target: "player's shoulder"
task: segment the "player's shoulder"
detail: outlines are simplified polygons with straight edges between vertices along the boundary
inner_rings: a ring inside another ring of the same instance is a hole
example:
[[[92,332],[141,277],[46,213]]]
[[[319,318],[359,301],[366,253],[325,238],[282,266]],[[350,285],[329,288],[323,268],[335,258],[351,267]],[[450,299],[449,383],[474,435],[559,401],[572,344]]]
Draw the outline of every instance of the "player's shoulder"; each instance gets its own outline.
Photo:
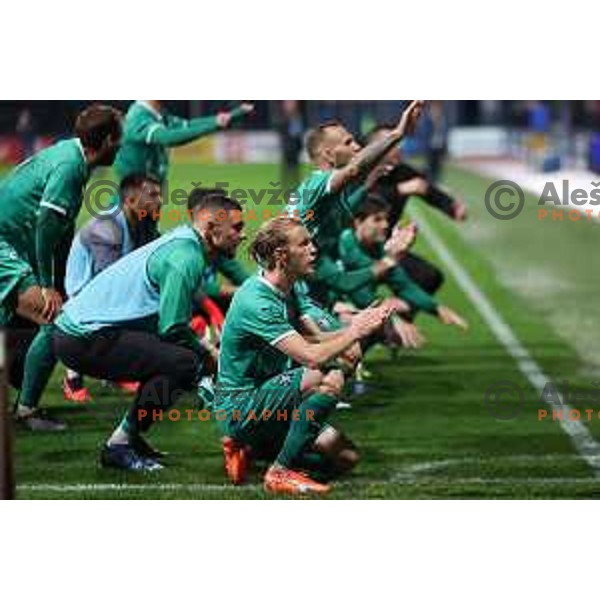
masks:
[[[144,102],[139,100],[133,102],[129,107],[125,116],[125,122],[140,120],[148,120],[157,121],[161,120],[161,115]]]
[[[235,294],[234,299],[239,296],[241,304],[248,310],[253,312],[266,305],[277,305],[282,304],[282,294],[277,292],[273,286],[264,279],[261,275],[257,274],[250,277],[242,284]]]
[[[34,156],[34,159],[44,163],[54,168],[59,168],[65,171],[72,170],[81,171],[81,166],[85,164],[85,156],[83,148],[78,138],[70,138],[59,141],[52,145],[42,150]]]
[[[161,236],[152,242],[155,246],[151,250],[152,259],[163,261],[168,264],[169,268],[175,269],[181,272],[196,273],[200,277],[206,262],[204,253],[198,236],[192,228],[188,226],[181,226]]]
[[[131,104],[125,116],[123,129],[125,137],[131,132],[150,125],[161,123],[161,118],[160,114],[150,108],[141,101],[136,101]]]
[[[315,207],[323,197],[327,196],[330,192],[330,181],[334,171],[315,170],[306,177],[295,191],[290,198],[290,206],[298,205],[304,209]]]
[[[328,190],[329,183],[334,171],[328,170],[315,169],[300,183],[299,189]]]
[[[82,227],[79,233],[81,242],[85,245],[95,244],[120,245],[123,240],[123,236],[122,229],[119,225],[115,217],[111,216],[106,218],[92,218]]]

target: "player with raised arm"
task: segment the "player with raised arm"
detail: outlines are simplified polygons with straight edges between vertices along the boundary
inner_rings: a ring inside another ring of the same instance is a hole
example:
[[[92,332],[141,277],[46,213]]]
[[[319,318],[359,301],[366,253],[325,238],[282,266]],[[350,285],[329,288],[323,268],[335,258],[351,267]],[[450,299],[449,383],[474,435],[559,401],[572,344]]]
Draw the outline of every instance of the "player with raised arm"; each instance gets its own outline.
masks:
[[[318,167],[299,187],[290,198],[287,208],[289,214],[298,215],[313,237],[319,251],[319,255],[314,278],[310,285],[311,294],[323,303],[331,305],[340,294],[345,294],[366,284],[377,281],[398,264],[399,257],[393,253],[387,255],[369,267],[351,272],[343,272],[336,263],[339,235],[349,223],[357,206],[363,201],[367,194],[367,177],[383,157],[409,133],[413,130],[423,108],[423,101],[412,101],[402,115],[397,125],[383,137],[362,148],[341,123],[335,122],[324,124],[310,132],[307,138],[307,149],[310,159]]]
[[[417,197],[455,221],[462,222],[467,218],[467,207],[463,201],[448,194],[445,190],[428,180],[427,175],[404,161],[400,147],[396,146],[391,148],[369,177],[370,191],[383,197],[390,204],[389,217],[390,230],[398,223],[411,197]],[[402,258],[400,265],[412,280],[419,284],[426,291],[433,296],[443,284],[444,276],[441,270],[429,261],[411,251]],[[368,134],[367,144],[382,139],[393,129],[388,125],[379,125]]]
[[[131,174],[150,174],[163,183],[167,179],[169,164],[169,149],[190,143],[204,136],[227,128],[253,112],[254,106],[250,103],[243,103],[229,111],[222,111],[214,115],[189,119],[177,117],[166,110],[162,101],[155,100],[133,102],[127,111],[124,121],[122,146],[115,161],[115,170],[120,180]]]

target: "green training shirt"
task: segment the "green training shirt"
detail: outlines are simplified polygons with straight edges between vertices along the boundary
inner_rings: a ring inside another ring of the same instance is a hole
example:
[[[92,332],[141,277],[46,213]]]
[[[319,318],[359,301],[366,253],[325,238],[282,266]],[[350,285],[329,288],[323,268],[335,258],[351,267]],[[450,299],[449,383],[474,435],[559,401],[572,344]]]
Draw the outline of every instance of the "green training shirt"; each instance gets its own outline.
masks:
[[[333,257],[337,256],[337,247],[339,236],[350,221],[356,209],[366,197],[367,192],[364,185],[356,184],[348,184],[341,192],[335,193],[330,190],[330,185],[333,171],[316,170],[304,180],[293,194],[287,205],[288,214],[299,216],[318,245],[320,253]]]
[[[398,266],[388,272],[384,281],[391,288],[395,295],[409,303],[411,307],[431,313],[436,314],[438,305],[436,300],[426,292],[409,277],[402,267]],[[345,229],[340,237],[339,242],[339,256],[345,268],[349,270],[355,270],[372,266],[377,261],[382,259],[384,255],[384,244],[378,244],[372,249],[365,248],[358,240],[353,229]],[[347,292],[348,298],[359,308],[366,308],[378,298],[377,291],[377,282],[374,281],[352,291]]]
[[[169,165],[169,148],[188,143],[204,135],[217,131],[219,127],[215,116],[202,117],[188,120],[174,116],[165,111],[158,112],[146,102],[137,101],[130,106],[125,116],[121,146],[113,166],[120,180],[131,174],[151,174],[162,182],[166,179]]]
[[[0,237],[14,248],[20,256],[30,264],[44,287],[53,285],[53,258],[67,231],[72,230],[82,204],[84,189],[91,173],[80,140],[73,138],[58,143],[37,153],[16,167],[0,184]]]
[[[295,291],[288,295],[279,290],[260,275],[249,277],[235,294],[226,316],[221,342],[217,383],[220,391],[247,390],[257,388],[270,378],[291,368],[293,363],[290,358],[275,347],[277,343],[286,337],[298,332],[302,315],[306,314],[309,307],[309,299]]]

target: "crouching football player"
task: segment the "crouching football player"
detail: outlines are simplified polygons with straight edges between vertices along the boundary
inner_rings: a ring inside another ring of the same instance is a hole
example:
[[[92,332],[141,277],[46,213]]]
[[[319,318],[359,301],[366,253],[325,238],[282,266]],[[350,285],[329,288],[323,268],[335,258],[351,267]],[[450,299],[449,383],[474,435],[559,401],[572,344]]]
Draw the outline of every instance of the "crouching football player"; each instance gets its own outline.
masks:
[[[193,296],[201,285],[208,265],[218,256],[226,255],[232,258],[243,237],[243,224],[240,205],[223,195],[207,195],[194,207],[191,225],[184,225],[131,253],[103,271],[66,304],[56,323],[54,346],[57,355],[67,367],[99,379],[140,381],[140,388],[130,409],[103,448],[101,454],[101,465],[136,471],[155,470],[162,466],[157,460],[163,454],[153,448],[142,436],[150,428],[160,411],[169,408],[182,392],[193,390],[200,382],[201,377],[210,371],[211,360],[190,327]]]
[[[314,343],[304,338],[301,317],[304,313],[303,299],[294,288],[295,282],[312,274],[317,252],[306,228],[297,220],[287,218],[272,220],[261,227],[251,247],[252,255],[262,269],[260,274],[247,280],[236,293],[226,317],[221,344],[215,401],[215,408],[227,416],[220,421],[225,433],[224,445],[226,469],[233,483],[243,483],[247,466],[249,447],[252,455],[274,461],[263,478],[266,491],[289,493],[325,493],[329,487],[305,475],[306,471],[327,477],[354,467],[359,457],[354,445],[342,434],[326,423],[328,416],[334,409],[344,384],[344,373],[335,359],[356,345],[358,341],[382,326],[389,314],[386,308],[370,308],[357,315],[348,327],[336,332],[322,333],[319,341]]]
[[[351,228],[345,229],[340,238],[338,250],[341,261],[347,270],[367,268],[383,256],[389,224],[390,207],[384,199],[377,195],[369,195],[355,214]],[[467,328],[466,322],[450,308],[443,306],[433,297],[412,280],[400,264],[388,272],[382,282],[388,286],[395,296],[408,304],[413,315],[419,309],[436,317],[444,324],[457,326],[463,329]],[[408,325],[395,315],[391,320],[390,333],[391,339],[398,338],[404,346],[415,347],[420,346],[420,335],[415,336],[416,330],[411,332]],[[366,284],[347,295],[348,299],[358,308],[365,308],[379,299],[376,284]]]

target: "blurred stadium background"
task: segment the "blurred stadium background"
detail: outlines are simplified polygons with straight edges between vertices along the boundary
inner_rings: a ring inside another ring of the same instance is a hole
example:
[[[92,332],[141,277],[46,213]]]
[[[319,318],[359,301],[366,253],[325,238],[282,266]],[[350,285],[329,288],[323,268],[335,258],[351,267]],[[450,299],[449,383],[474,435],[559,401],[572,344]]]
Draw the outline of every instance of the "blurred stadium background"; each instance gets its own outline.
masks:
[[[485,156],[489,157],[508,156],[519,158],[529,157],[542,162],[542,167],[549,170],[558,166],[585,167],[600,173],[600,101],[487,101],[465,100],[444,102],[444,109],[449,129],[448,146],[451,157]],[[278,133],[286,123],[302,130],[330,119],[340,119],[356,134],[364,133],[377,123],[393,121],[397,116],[399,101],[300,101],[293,116],[299,123],[292,123],[286,118],[285,103],[278,101],[257,101],[254,117],[242,125],[242,133],[229,133],[214,137],[213,159],[225,162],[276,162],[279,155]],[[0,163],[15,164],[28,154],[69,133],[76,115],[90,101],[2,101],[0,105]],[[166,101],[166,108],[181,116],[190,117],[211,114],[228,105],[228,101],[193,101]],[[408,154],[423,151],[426,143],[421,131],[404,149]],[[106,101],[122,109],[128,107],[129,101]]]
[[[369,394],[357,400],[352,411],[339,414],[339,419],[362,449],[364,461],[357,473],[334,490],[333,497],[508,497],[593,497],[598,489],[595,440],[600,440],[600,422],[596,380],[600,378],[600,346],[597,333],[600,326],[600,280],[593,272],[593,257],[597,251],[598,219],[539,219],[538,200],[544,182],[568,180],[589,187],[600,170],[600,101],[448,101],[443,104],[444,124],[441,143],[433,143],[425,125],[402,147],[408,160],[426,169],[432,169],[432,147],[443,147],[439,181],[468,204],[469,218],[464,224],[456,224],[414,198],[410,215],[423,227],[417,250],[442,267],[447,277],[441,296],[444,302],[458,309],[472,324],[466,336],[421,317],[419,322],[429,342],[420,352],[402,352],[395,359],[382,349],[369,356],[368,367],[376,374]],[[259,485],[238,489],[224,484],[219,444],[210,426],[196,422],[164,423],[155,432],[161,446],[173,451],[176,463],[157,478],[109,474],[93,467],[97,446],[123,409],[123,399],[96,385],[94,407],[65,405],[60,390],[59,373],[45,403],[53,405],[72,427],[65,435],[19,433],[16,444],[16,468],[19,497],[164,498],[264,497]],[[208,185],[225,180],[235,187],[264,189],[282,177],[299,178],[307,168],[298,141],[309,127],[330,119],[341,120],[358,136],[378,123],[397,120],[401,101],[258,101],[256,113],[240,130],[219,133],[174,151],[169,184],[188,189],[193,176]],[[90,101],[0,102],[0,163],[4,172],[34,151],[69,133],[76,114]],[[482,310],[481,304],[465,286],[464,273],[477,287],[550,383],[568,381],[570,405],[582,411],[594,408],[594,418],[582,422],[593,442],[582,455],[570,433],[550,418],[539,420],[540,393]],[[524,211],[513,220],[497,220],[486,209],[483,197],[496,179],[512,179],[526,191]],[[486,392],[498,381],[511,381],[523,391],[525,402],[514,419],[496,419],[485,402]],[[230,105],[230,101],[168,101],[166,107],[181,116],[200,116]],[[125,109],[130,102],[108,102]]]

